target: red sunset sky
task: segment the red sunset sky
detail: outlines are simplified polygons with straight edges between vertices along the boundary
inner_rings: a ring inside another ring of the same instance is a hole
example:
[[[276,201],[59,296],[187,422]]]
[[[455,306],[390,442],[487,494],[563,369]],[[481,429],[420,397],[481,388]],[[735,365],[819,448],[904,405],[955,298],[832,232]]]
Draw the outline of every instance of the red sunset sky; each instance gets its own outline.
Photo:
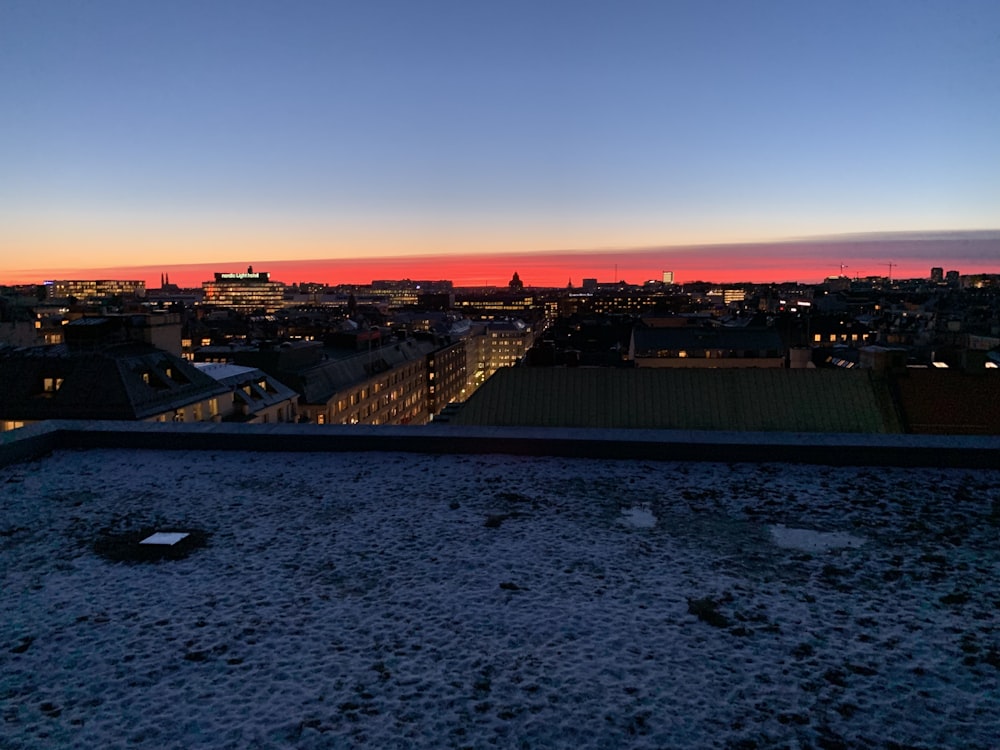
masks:
[[[170,281],[183,287],[197,287],[220,271],[243,271],[248,265],[271,274],[271,279],[288,283],[311,281],[332,284],[349,283],[366,284],[375,279],[451,280],[458,286],[506,285],[515,270],[528,286],[565,287],[570,280],[576,287],[587,277],[607,283],[619,279],[633,284],[661,278],[664,271],[673,271],[677,283],[698,280],[721,282],[767,282],[796,281],[813,284],[840,272],[840,263],[846,266],[844,273],[851,277],[890,275],[894,278],[926,278],[933,265],[965,274],[1000,273],[1000,239],[992,232],[958,237],[842,239],[763,244],[738,244],[597,251],[415,256],[318,260],[277,260],[266,257],[247,257],[245,261],[174,265],[169,263],[96,268],[88,267],[39,269],[18,272],[15,278],[0,279],[0,283],[36,283],[53,278],[124,278],[145,280],[149,288],[158,287],[161,273],[169,273]]]

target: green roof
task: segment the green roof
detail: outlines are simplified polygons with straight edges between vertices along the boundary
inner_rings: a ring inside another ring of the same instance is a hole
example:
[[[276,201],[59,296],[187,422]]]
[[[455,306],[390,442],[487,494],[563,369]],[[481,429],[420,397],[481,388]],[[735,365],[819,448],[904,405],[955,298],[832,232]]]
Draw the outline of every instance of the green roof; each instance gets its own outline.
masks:
[[[499,370],[448,420],[453,424],[487,426],[554,426],[567,427],[869,433],[902,432],[887,384],[865,371],[751,368],[721,369],[508,368]]]

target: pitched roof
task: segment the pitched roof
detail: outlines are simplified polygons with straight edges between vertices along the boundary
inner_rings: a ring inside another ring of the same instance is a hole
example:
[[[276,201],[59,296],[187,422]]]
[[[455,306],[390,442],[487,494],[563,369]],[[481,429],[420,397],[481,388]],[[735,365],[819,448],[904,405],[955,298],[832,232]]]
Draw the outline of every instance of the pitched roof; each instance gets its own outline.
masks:
[[[385,344],[369,352],[363,352],[325,361],[315,366],[296,373],[282,373],[281,379],[301,394],[305,403],[316,404],[325,403],[338,392],[364,382],[380,373],[394,369],[408,362],[419,360],[438,347],[431,342],[408,339],[397,343]]]
[[[768,431],[880,433],[902,431],[886,384],[864,371],[840,371],[773,369],[726,369],[708,370],[575,368],[508,368],[499,370],[449,419],[452,424],[468,425]]]
[[[242,406],[241,416],[249,417],[274,405],[293,400],[299,395],[290,388],[260,369],[220,363],[201,363],[193,365],[200,371],[208,375],[231,390],[234,401]]]
[[[0,417],[5,419],[31,421],[50,419],[145,419],[227,392],[228,388],[173,354],[144,345],[125,345],[94,351],[75,351],[62,346],[36,347],[9,353],[0,358]],[[61,381],[58,388],[48,394],[44,390],[45,378]]]
[[[953,371],[911,369],[894,381],[907,431],[924,434],[1000,434],[1000,374],[994,373],[969,374]]]

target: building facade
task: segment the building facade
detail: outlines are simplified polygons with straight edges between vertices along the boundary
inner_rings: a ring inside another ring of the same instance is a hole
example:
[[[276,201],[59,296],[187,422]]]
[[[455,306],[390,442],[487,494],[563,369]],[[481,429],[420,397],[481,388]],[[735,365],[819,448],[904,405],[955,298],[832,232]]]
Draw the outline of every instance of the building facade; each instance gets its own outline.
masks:
[[[281,309],[284,303],[285,283],[271,281],[267,272],[254,272],[251,267],[244,273],[216,273],[214,281],[203,282],[204,304],[227,308],[242,313],[250,313],[261,310],[268,313]]]
[[[119,296],[124,297],[146,297],[146,291],[145,282],[136,280],[51,280],[44,283],[47,298],[54,299],[65,299],[71,297],[81,300],[86,300]]]

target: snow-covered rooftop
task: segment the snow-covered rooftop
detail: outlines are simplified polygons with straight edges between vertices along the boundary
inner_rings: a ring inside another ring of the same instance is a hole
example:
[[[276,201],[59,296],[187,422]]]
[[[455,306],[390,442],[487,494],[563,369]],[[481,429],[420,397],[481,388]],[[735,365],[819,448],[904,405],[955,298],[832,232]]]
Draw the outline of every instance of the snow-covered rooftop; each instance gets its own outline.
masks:
[[[220,381],[228,378],[242,376],[255,372],[256,368],[235,365],[228,363],[193,363],[194,366],[203,372]]]
[[[522,456],[59,449],[45,458],[0,468],[0,609],[0,732],[7,747],[367,747],[992,747],[1000,736],[1000,471],[597,460]],[[138,563],[110,562],[94,550],[100,539],[142,529],[204,532],[209,541],[183,558]]]

